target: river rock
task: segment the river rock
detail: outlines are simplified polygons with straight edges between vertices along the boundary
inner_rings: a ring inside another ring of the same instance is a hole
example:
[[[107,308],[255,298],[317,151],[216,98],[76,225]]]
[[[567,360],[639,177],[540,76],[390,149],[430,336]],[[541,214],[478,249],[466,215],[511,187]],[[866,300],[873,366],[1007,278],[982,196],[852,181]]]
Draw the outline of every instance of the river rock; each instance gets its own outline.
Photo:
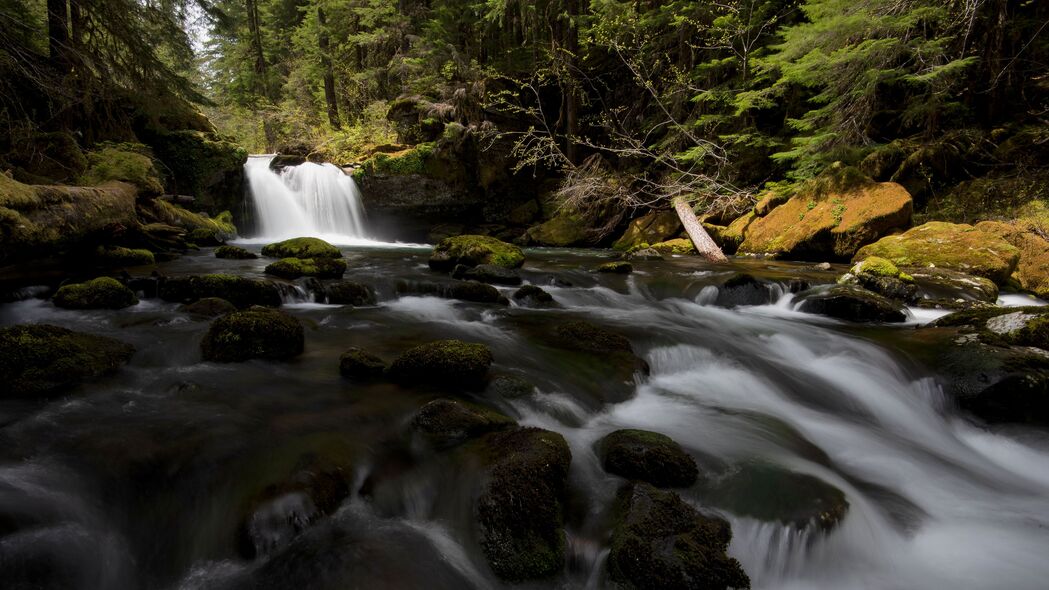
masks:
[[[642,244],[651,244],[661,242],[672,238],[680,234],[683,230],[680,220],[674,210],[663,210],[661,211],[652,211],[631,221],[623,235],[615,241],[612,247],[617,250],[626,251]]]
[[[429,385],[442,388],[476,387],[482,384],[493,361],[491,351],[483,344],[465,342],[458,340],[439,340],[411,348],[400,355],[389,367],[388,374],[394,380],[401,383]]]
[[[42,397],[112,373],[128,362],[136,350],[133,346],[114,339],[75,331],[47,324],[31,324],[0,328],[0,398],[15,397]]]
[[[514,420],[496,411],[470,403],[447,399],[437,399],[426,404],[415,414],[411,421],[411,428],[436,448],[448,448],[459,444],[468,439],[490,432],[506,429],[516,424]]]
[[[189,303],[208,297],[215,297],[227,300],[238,308],[244,308],[254,305],[277,307],[281,305],[281,296],[276,286],[267,281],[226,274],[210,274],[173,277],[168,277],[162,281],[159,291],[160,297],[168,302]]]
[[[510,374],[494,376],[489,382],[485,391],[486,397],[494,399],[514,399],[527,397],[537,390],[533,383],[522,377]]]
[[[224,299],[213,297],[207,297],[192,303],[181,305],[179,310],[196,316],[213,318],[237,311],[237,307]]]
[[[871,256],[853,265],[849,272],[842,276],[838,282],[842,284],[856,285],[889,298],[908,303],[913,303],[919,299],[919,289],[911,275],[903,272],[890,261],[876,256]]]
[[[596,269],[597,273],[616,274],[629,274],[633,272],[633,267],[629,262],[621,261],[614,261],[601,264]]]
[[[986,221],[975,224],[977,230],[996,235],[1013,245],[1020,251],[1020,257],[1013,276],[1023,289],[1027,290],[1042,298],[1049,299],[1049,240],[1045,239],[1044,223],[1036,217],[1031,219],[1022,218],[1009,222],[998,222]]]
[[[236,259],[240,260],[255,259],[259,256],[241,247],[232,245],[223,245],[216,248],[214,254],[216,258],[225,259]]]
[[[641,430],[626,429],[612,432],[600,440],[597,447],[605,471],[632,480],[644,481],[660,488],[677,487],[689,487],[697,481],[698,469],[693,458],[689,455],[671,438],[658,433]]]
[[[535,285],[524,285],[512,294],[514,300],[526,305],[537,306],[549,305],[554,303],[554,298],[546,291]]]
[[[460,264],[467,267],[472,267],[484,264],[488,264],[510,269],[522,267],[525,259],[522,250],[518,247],[489,236],[473,235],[462,235],[443,239],[435,246],[429,262],[430,269],[442,271],[450,271]]]
[[[53,297],[53,303],[58,307],[70,309],[121,309],[137,304],[138,300],[134,293],[124,285],[115,279],[108,277],[100,277],[84,283],[70,284],[60,287]]]
[[[515,270],[491,264],[482,264],[471,268],[464,265],[457,265],[452,272],[452,277],[458,279],[475,281],[492,284],[498,284],[515,286],[521,284],[522,280],[520,276]]]
[[[375,305],[377,301],[375,291],[370,287],[361,283],[350,281],[338,281],[324,285],[322,294],[328,304],[362,306]]]
[[[664,256],[656,249],[649,247],[645,247],[629,251],[623,255],[624,260],[650,261],[659,260],[663,260]]]
[[[486,434],[475,443],[474,449],[486,466],[486,475],[475,509],[481,548],[494,573],[503,580],[514,582],[550,577],[563,570],[565,558],[564,505],[571,454],[567,443],[560,434],[536,428],[517,428],[511,430]]]
[[[773,285],[765,281],[760,280],[750,274],[740,273],[731,277],[718,287],[718,293],[715,301],[716,305],[727,307],[765,305],[773,302],[774,294]]]
[[[341,278],[345,272],[347,267],[345,260],[333,258],[314,258],[310,259],[290,258],[284,258],[266,266],[265,273],[288,279],[294,279],[306,276],[324,279],[334,279]]]
[[[220,246],[225,243],[219,233],[212,229],[208,228],[198,228],[192,230],[186,235],[185,240],[189,243],[201,247],[211,247]]]
[[[904,322],[907,318],[906,310],[902,305],[874,292],[852,285],[836,285],[829,287],[818,287],[797,295],[800,301],[797,309],[804,312],[818,314],[840,319],[857,322]]]
[[[275,258],[295,258],[306,259],[329,258],[342,258],[342,253],[338,248],[327,242],[318,238],[310,237],[299,237],[267,245],[262,250],[262,255]]]
[[[340,357],[340,374],[346,377],[365,380],[381,377],[387,368],[386,362],[379,357],[369,352],[359,348],[353,347],[344,352]]]
[[[146,249],[134,249],[123,247],[114,246],[112,247],[101,247],[96,250],[93,260],[96,264],[106,267],[141,266],[152,265],[156,263],[156,259],[154,253]]]
[[[948,300],[958,302],[975,302],[992,304],[997,301],[999,294],[998,286],[989,279],[960,272],[946,269],[931,267],[907,267],[903,269],[912,277],[919,288],[921,295],[930,300]]]
[[[888,236],[859,250],[854,259],[858,261],[871,256],[877,256],[888,260],[900,267],[934,267],[958,271],[987,278],[1000,285],[1006,283],[1016,266],[1020,256],[1019,250],[1000,237],[977,229],[970,225],[941,222],[930,222],[898,235]]]
[[[221,317],[213,322],[201,343],[201,349],[204,360],[218,362],[240,362],[252,359],[287,360],[302,354],[304,347],[304,331],[300,322],[295,318],[278,310],[262,307],[253,307],[246,310],[237,312]]]
[[[696,254],[695,247],[691,240],[686,238],[676,238],[669,240],[653,244],[649,247],[654,250],[665,256],[674,255],[687,255]]]
[[[607,563],[610,578],[624,587],[640,590],[750,588],[750,581],[738,561],[728,556],[726,551],[731,540],[731,528],[725,520],[703,515],[673,492],[660,490],[648,484],[636,483],[624,487],[617,495],[615,513],[618,517],[611,540]]]

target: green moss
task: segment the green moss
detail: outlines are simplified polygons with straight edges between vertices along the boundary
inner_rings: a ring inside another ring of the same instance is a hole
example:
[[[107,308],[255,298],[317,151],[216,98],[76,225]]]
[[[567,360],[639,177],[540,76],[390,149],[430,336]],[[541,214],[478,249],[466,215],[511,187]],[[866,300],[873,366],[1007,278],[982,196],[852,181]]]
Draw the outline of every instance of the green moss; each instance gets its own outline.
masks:
[[[34,397],[48,395],[66,389],[84,381],[95,379],[114,372],[134,355],[134,347],[114,339],[74,331],[51,325],[35,324],[0,328],[0,380],[4,385],[3,396],[22,397]]]
[[[639,480],[647,482],[658,487],[689,487],[697,481],[698,469],[693,459],[670,437],[657,433],[643,430],[625,429],[612,432],[598,442],[597,450],[605,470],[630,480]]]
[[[120,309],[137,304],[138,300],[134,293],[120,282],[110,277],[100,277],[87,282],[62,286],[54,295],[53,302],[56,306],[71,309]]]
[[[382,376],[387,367],[386,362],[378,356],[359,348],[353,347],[344,352],[340,357],[340,374],[345,377],[360,379],[372,379]]]
[[[342,253],[338,248],[327,242],[318,238],[310,237],[299,237],[264,246],[262,250],[263,256],[279,258],[297,258],[304,259],[327,258],[342,258]]]
[[[870,274],[876,276],[895,278],[900,278],[902,273],[897,266],[887,259],[876,256],[870,256],[853,266],[851,272],[854,274]]]
[[[246,150],[220,136],[199,131],[184,130],[159,134],[151,142],[157,157],[168,169],[180,193],[193,195],[212,210],[231,207],[240,197],[242,170],[247,158]]]
[[[216,258],[227,259],[237,259],[241,260],[250,259],[256,259],[257,255],[241,247],[230,245],[224,245],[216,248],[214,254]]]
[[[410,149],[392,154],[380,153],[363,163],[361,167],[354,172],[354,177],[358,179],[364,176],[376,174],[383,175],[398,175],[423,174],[426,170],[427,164],[435,151],[435,143],[421,143]]]
[[[191,232],[200,230],[206,232],[219,241],[233,240],[237,234],[237,229],[233,222],[232,214],[227,211],[222,212],[214,217],[209,217],[201,213],[193,212],[171,202],[156,199],[152,204],[152,213],[160,221],[169,225],[183,228]]]
[[[684,238],[678,238],[654,244],[650,247],[663,254],[675,254],[680,255],[695,254],[696,250],[690,239]]]
[[[131,249],[123,247],[111,247],[107,248],[99,248],[96,252],[95,261],[106,266],[138,266],[151,265],[155,264],[155,259],[154,255],[151,251],[144,249]]]
[[[456,340],[439,340],[411,348],[400,355],[389,367],[388,373],[393,380],[407,384],[425,384],[441,388],[475,387],[482,384],[493,359],[491,352],[486,345]]]
[[[560,211],[551,219],[528,229],[528,235],[535,243],[546,246],[561,247],[584,245],[588,241],[589,235],[588,223],[583,217],[575,213],[567,211]]]
[[[98,151],[91,152],[87,155],[89,166],[79,179],[80,184],[95,186],[111,181],[120,181],[127,182],[137,187],[145,195],[160,195],[163,191],[163,185],[150,157],[130,149],[120,149],[123,145],[119,147],[106,147]]]
[[[471,403],[447,399],[437,399],[428,403],[419,410],[412,419],[411,428],[434,446],[440,448],[448,448],[471,438],[490,432],[506,429],[516,424],[514,420],[494,410]]]
[[[160,285],[159,294],[162,299],[173,302],[188,303],[209,297],[216,297],[229,301],[239,308],[244,308],[253,305],[260,305],[276,307],[281,305],[281,296],[276,287],[267,281],[225,274],[210,274],[166,278]]]
[[[347,267],[345,259],[323,258],[303,259],[297,258],[284,258],[267,266],[265,273],[289,279],[293,279],[306,276],[328,279],[341,278]]]
[[[461,235],[443,239],[435,247],[429,262],[431,268],[438,270],[452,270],[455,266],[460,264],[471,267],[483,264],[490,264],[506,268],[517,268],[522,266],[525,259],[523,251],[518,247],[489,236],[475,235]]]
[[[224,316],[213,322],[201,343],[201,349],[204,360],[218,362],[239,362],[251,359],[288,360],[302,353],[304,348],[304,331],[302,325],[293,317],[277,310],[262,308],[252,308],[245,311],[240,311]]]
[[[633,267],[629,262],[621,261],[614,261],[599,265],[596,270],[598,273],[622,274],[628,274],[633,271]]]

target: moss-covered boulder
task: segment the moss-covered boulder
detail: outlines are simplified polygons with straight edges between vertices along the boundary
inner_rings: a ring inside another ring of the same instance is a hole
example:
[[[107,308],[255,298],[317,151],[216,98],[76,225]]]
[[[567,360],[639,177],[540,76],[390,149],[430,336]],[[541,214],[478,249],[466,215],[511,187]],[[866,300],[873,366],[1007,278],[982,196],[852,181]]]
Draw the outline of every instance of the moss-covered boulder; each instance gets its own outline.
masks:
[[[341,278],[345,272],[347,267],[345,259],[323,258],[304,259],[296,258],[284,258],[278,261],[268,265],[265,269],[266,274],[272,275],[288,279],[294,279],[306,276],[324,279],[334,279]]]
[[[147,139],[157,157],[170,172],[170,183],[174,193],[193,195],[200,207],[214,214],[226,210],[232,210],[241,202],[244,189],[244,178],[243,167],[247,159],[247,152],[234,142],[217,134],[190,130],[183,130],[158,134]]]
[[[244,308],[254,305],[277,307],[281,306],[282,300],[278,287],[267,281],[225,274],[207,274],[164,278],[159,289],[159,297],[167,301],[182,303],[190,303],[208,297],[215,297],[227,300],[239,308]]]
[[[633,267],[629,262],[623,261],[614,261],[601,264],[595,269],[598,273],[615,274],[629,274],[633,272]]]
[[[511,374],[498,375],[490,379],[485,391],[485,396],[491,399],[516,399],[529,396],[536,391],[535,385],[530,381],[520,376]]]
[[[135,351],[132,346],[111,338],[93,335],[45,324],[0,327],[0,398],[19,397],[40,397],[59,392],[83,382],[92,380],[113,373],[130,360]]]
[[[213,322],[201,343],[201,350],[204,360],[216,362],[240,362],[252,359],[287,360],[302,354],[304,347],[304,331],[300,322],[292,316],[274,309],[259,307],[253,307],[246,310],[232,313],[218,319]]]
[[[1037,219],[1021,218],[1011,222],[993,222],[987,221],[976,224],[976,229],[1000,237],[1018,249],[1020,256],[1012,277],[1019,283],[1022,288],[1042,298],[1049,298],[1049,240],[1043,237],[1046,233]]]
[[[471,235],[462,235],[443,239],[435,246],[429,262],[430,268],[441,271],[451,271],[458,265],[472,267],[484,264],[488,264],[510,269],[522,267],[525,259],[522,250],[518,247],[489,236]]]
[[[641,244],[651,244],[665,241],[679,235],[683,230],[680,220],[674,210],[666,210],[662,211],[652,211],[631,221],[628,227],[621,237],[614,242],[612,247],[617,250],[626,251]]]
[[[110,267],[133,266],[141,266],[152,265],[156,263],[155,257],[152,251],[144,249],[134,249],[116,246],[109,247],[101,247],[97,249],[93,258],[94,262],[102,266]]]
[[[735,219],[723,229],[711,235],[726,254],[735,253],[746,238],[747,232],[752,224],[759,216],[753,211],[750,211]]]
[[[465,342],[458,340],[439,340],[411,348],[400,355],[391,365],[388,370],[390,378],[400,383],[429,385],[441,388],[476,387],[482,384],[494,359],[488,347],[482,344]]]
[[[512,298],[521,304],[535,306],[542,306],[554,304],[554,298],[545,290],[535,285],[524,285],[513,293]]]
[[[457,279],[477,281],[485,283],[516,286],[522,284],[522,279],[516,270],[492,264],[481,264],[471,268],[464,265],[457,265],[452,272],[452,277]]]
[[[207,297],[191,303],[180,305],[179,310],[194,316],[212,318],[222,316],[236,311],[238,309],[231,303],[223,299],[215,297]]]
[[[552,218],[528,229],[526,235],[528,242],[541,246],[564,247],[592,245],[591,225],[581,214],[565,211],[561,211]]]
[[[683,255],[696,254],[695,246],[690,239],[684,238],[677,238],[653,244],[649,247],[663,255]]]
[[[689,487],[697,481],[698,469],[693,458],[689,455],[671,438],[661,434],[642,430],[625,429],[615,431],[602,438],[597,445],[597,450],[603,466],[607,472],[632,480],[644,481],[660,488],[677,487]]]
[[[212,217],[206,213],[191,211],[175,203],[166,200],[156,199],[146,203],[139,203],[138,209],[141,216],[147,221],[157,222],[184,229],[187,233],[186,239],[200,246],[217,245],[218,242],[226,242],[237,237],[237,229],[233,222],[232,214],[228,211],[223,211]]]
[[[353,379],[366,380],[380,378],[387,369],[387,364],[383,359],[365,350],[353,346],[340,355],[339,369],[341,375]]]
[[[519,428],[483,435],[472,448],[486,465],[486,475],[475,509],[481,548],[494,573],[503,580],[514,582],[552,577],[563,570],[565,558],[564,508],[567,479],[571,458],[568,444],[560,434],[536,428]]]
[[[211,229],[199,228],[191,231],[186,235],[186,241],[199,247],[212,247],[221,245],[225,242],[218,233]]]
[[[909,266],[945,268],[987,278],[1000,285],[1007,281],[1018,263],[1020,251],[1003,239],[994,234],[979,230],[970,225],[941,222],[930,222],[898,235],[888,236],[859,250],[854,259],[858,261],[873,256],[886,259],[901,267]]]
[[[849,259],[864,245],[872,242],[892,231],[909,225],[913,207],[911,196],[903,187],[895,183],[874,183],[851,169],[839,169],[808,183],[786,202],[750,223],[738,253],[757,254],[800,260]]]
[[[158,196],[165,190],[151,158],[142,152],[146,147],[128,144],[122,144],[114,147],[107,147],[87,154],[88,167],[78,180],[79,183],[88,186],[97,186],[112,181],[123,181],[135,186],[143,196]]]
[[[844,275],[839,280],[839,284],[847,284],[856,285],[889,298],[910,303],[915,302],[919,297],[919,289],[912,276],[903,272],[890,261],[876,256],[871,256],[857,263]]]
[[[646,244],[642,244],[643,247],[632,249],[623,254],[623,259],[630,261],[643,261],[664,260],[663,254]]]
[[[8,136],[10,150],[2,156],[5,163],[3,168],[10,167],[16,180],[32,184],[71,184],[88,167],[88,161],[74,137],[66,131],[53,131],[51,132],[13,133]]]
[[[323,286],[323,296],[326,303],[338,305],[367,306],[376,304],[377,300],[375,292],[370,286],[361,283],[350,281],[336,281]]]
[[[797,309],[804,312],[813,313],[855,322],[904,322],[907,318],[906,310],[901,304],[864,288],[853,285],[836,285],[829,287],[818,287],[797,295],[799,302]]]
[[[137,304],[138,300],[134,293],[122,283],[110,277],[100,277],[83,283],[70,284],[60,287],[53,297],[53,303],[58,307],[70,309],[121,309]]]
[[[475,404],[449,399],[436,399],[423,406],[411,419],[411,429],[436,448],[447,448],[460,444],[466,440],[490,432],[508,429],[516,424],[514,420],[498,412]]]
[[[326,258],[333,259],[342,258],[342,253],[337,247],[321,239],[312,237],[299,237],[267,245],[261,251],[263,256],[275,258],[288,258],[311,259]]]
[[[719,590],[731,588],[750,588],[750,581],[740,564],[725,553],[732,536],[730,526],[723,520],[703,515],[673,492],[660,490],[648,484],[639,483],[625,486],[617,496],[614,512],[616,521],[611,540],[607,563],[609,577],[624,588],[640,590],[690,589]]]
[[[754,214],[758,217],[765,217],[777,207],[786,203],[790,199],[790,195],[782,192],[773,191],[769,191],[760,198],[753,209]]]
[[[225,245],[217,247],[214,253],[216,258],[225,259],[244,260],[255,259],[259,257],[256,254],[238,246],[230,245]]]

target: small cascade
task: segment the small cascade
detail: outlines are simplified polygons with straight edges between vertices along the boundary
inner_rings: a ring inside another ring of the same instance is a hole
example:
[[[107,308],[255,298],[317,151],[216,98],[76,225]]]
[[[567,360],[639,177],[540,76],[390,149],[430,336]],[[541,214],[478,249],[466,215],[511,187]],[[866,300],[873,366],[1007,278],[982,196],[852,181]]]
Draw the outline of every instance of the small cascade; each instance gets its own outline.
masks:
[[[249,197],[257,225],[257,237],[271,241],[303,236],[320,237],[336,243],[353,243],[366,240],[363,222],[363,210],[359,191],[351,177],[332,164],[317,164],[308,162],[297,166],[288,166],[279,172],[269,169],[273,155],[250,156],[245,165],[245,173],[248,181]]]

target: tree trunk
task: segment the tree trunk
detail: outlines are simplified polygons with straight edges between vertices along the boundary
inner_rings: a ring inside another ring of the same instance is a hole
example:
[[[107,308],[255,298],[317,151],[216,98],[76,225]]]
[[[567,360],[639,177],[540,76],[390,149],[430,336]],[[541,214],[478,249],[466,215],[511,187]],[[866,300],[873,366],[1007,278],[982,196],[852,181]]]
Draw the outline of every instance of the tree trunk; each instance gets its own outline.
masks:
[[[69,40],[69,30],[67,0],[46,0],[49,52],[51,60],[64,71],[65,67],[65,56]]]
[[[578,0],[567,0],[567,10],[569,19],[565,28],[565,48],[568,54],[568,62],[569,68],[567,86],[567,94],[565,98],[566,148],[566,156],[571,163],[578,163],[578,151],[575,138],[578,134],[578,118],[579,86],[574,77],[574,69],[576,62],[576,56],[578,52],[578,34],[577,23],[579,11],[578,6]]]
[[[700,256],[711,262],[727,262],[727,258],[719,247],[709,235],[695,215],[691,207],[684,199],[677,197],[672,202],[681,222]]]
[[[262,46],[260,20],[259,18],[256,0],[246,0],[246,6],[252,54],[254,60],[255,86],[256,95],[257,94],[268,98],[268,86],[266,78],[266,65]]]
[[[335,89],[335,79],[329,52],[329,36],[327,31],[325,14],[319,6],[317,12],[319,31],[318,43],[320,52],[323,74],[324,90],[328,119],[333,129],[340,129],[339,115]]]

